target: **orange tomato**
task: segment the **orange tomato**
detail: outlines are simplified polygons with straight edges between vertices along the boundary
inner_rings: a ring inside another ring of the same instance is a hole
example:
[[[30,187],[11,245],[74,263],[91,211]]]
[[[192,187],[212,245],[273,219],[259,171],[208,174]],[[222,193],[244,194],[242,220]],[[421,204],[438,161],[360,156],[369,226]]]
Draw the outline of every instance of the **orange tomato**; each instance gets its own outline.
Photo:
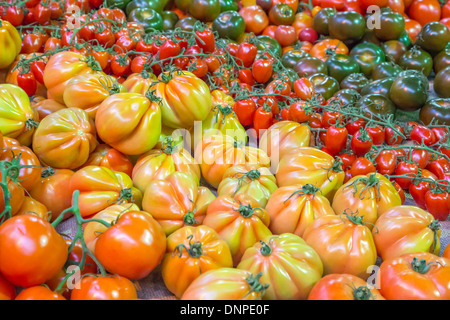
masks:
[[[5,300],[14,300],[16,295],[15,288],[11,283],[10,283],[0,274],[0,300],[4,301]]]
[[[336,39],[325,39],[321,41],[320,41],[315,44],[314,44],[309,52],[312,56],[322,60],[322,61],[326,61],[327,60],[329,55],[329,51],[333,51],[337,54],[342,54],[346,55],[350,52],[349,51],[348,47],[341,41]]]
[[[105,144],[99,144],[91,154],[86,162],[82,167],[91,165],[102,166],[110,169],[115,171],[119,171],[124,173],[131,177],[133,165],[130,159],[125,155],[113,148]]]
[[[335,214],[327,198],[321,195],[318,188],[310,184],[306,184],[302,186],[294,186],[282,187],[275,191],[270,198],[267,204],[266,209],[270,216],[270,221],[269,229],[275,234],[288,233],[292,233],[301,237],[309,225],[316,219],[322,216]]]
[[[35,215],[37,216],[44,220],[49,221],[50,219],[51,214],[48,210],[46,206],[38,201],[28,196],[26,196],[23,201],[22,205],[16,215],[31,214]]]
[[[296,29],[297,33],[297,34],[302,30],[306,28],[312,28],[313,24],[313,18],[305,12],[300,12],[295,15],[295,19],[293,24],[291,25]]]
[[[325,215],[312,222],[305,231],[302,238],[319,254],[324,266],[324,275],[336,273],[348,273],[366,279],[370,275],[367,271],[369,267],[375,265],[377,257],[376,249],[371,231],[357,215]]]
[[[418,35],[422,28],[422,25],[418,21],[410,19],[405,19],[405,29],[407,32],[412,41],[415,41]]]
[[[168,176],[163,180],[154,180],[150,182],[145,190],[142,204],[143,210],[151,214],[159,223],[162,227],[167,236],[168,235],[185,226],[198,225],[202,223],[209,205],[215,198],[214,194],[206,187],[199,187],[197,181],[189,175],[179,172],[174,172]]]
[[[137,295],[136,288],[130,280],[122,276],[105,276],[97,275],[95,276],[86,276],[81,279],[79,283],[79,287],[75,287],[72,291],[70,298],[70,300],[137,300]]]
[[[166,249],[166,237],[162,228],[157,221],[145,212],[137,211],[129,211],[119,216],[115,223],[100,235],[96,240],[94,253],[98,260],[109,272],[131,279],[141,279],[147,276],[161,261]]]
[[[379,218],[375,224],[375,228],[372,230],[374,239],[378,254],[383,260],[395,258],[407,253],[422,252],[429,252],[438,255],[440,251],[440,239],[441,231],[438,223],[431,214],[415,206],[396,206],[387,211]]]
[[[8,177],[7,178],[7,187],[9,192],[11,196],[9,200],[10,202],[11,210],[10,214],[12,215],[16,215],[19,211],[25,199],[25,195],[24,190],[20,185],[17,181],[17,183],[12,180]],[[2,188],[0,188],[0,212],[3,212],[5,209],[5,198],[4,193]],[[0,173],[0,177],[2,180],[2,176]]]
[[[178,298],[180,298],[192,282],[202,274],[210,270],[232,267],[232,258],[230,250],[226,242],[220,239],[218,234],[212,229],[206,226],[201,225],[196,227],[188,226],[181,228],[170,235],[167,239],[167,246],[165,254],[161,264],[161,273],[166,287]]]
[[[87,166],[75,172],[70,180],[69,188],[72,194],[76,190],[80,190],[79,203],[79,207],[81,216],[86,217],[97,213],[111,205],[125,203],[135,203],[140,206],[142,199],[142,194],[138,189],[134,187],[131,178],[124,173],[111,170],[105,167],[95,166]]]
[[[63,296],[53,291],[47,287],[42,285],[37,285],[39,286],[33,286],[25,289],[20,292],[15,299],[16,300],[66,300]]]
[[[20,155],[19,165],[29,166],[31,167],[21,168],[19,171],[17,177],[18,181],[23,188],[28,191],[36,184],[40,177],[40,164],[39,160],[32,150],[25,146],[11,146],[3,149],[3,151],[0,157],[0,160],[12,162],[14,159],[18,159]]]
[[[267,15],[265,11],[258,5],[253,5],[255,6],[250,6],[244,7],[238,12],[243,18],[245,22],[246,28],[246,32],[253,33],[257,35],[261,34],[264,30],[269,24],[269,20]]]
[[[441,6],[439,0],[413,0],[411,4],[408,9],[408,14],[411,19],[415,20],[423,26],[424,25],[430,22],[439,21],[441,17]]]
[[[134,93],[138,93],[144,95],[145,95],[152,84],[152,83],[156,81],[157,79],[155,75],[150,73],[136,73],[129,75],[126,79],[122,84],[125,88],[126,88],[127,92]]]
[[[36,111],[37,112],[39,117],[39,121],[42,121],[42,119],[51,114],[67,107],[62,104],[61,104],[55,100],[51,99],[45,99],[40,101],[39,101],[34,104],[32,104],[32,109]]]
[[[85,57],[81,54],[70,51],[61,51],[61,52],[54,54],[49,60],[44,71],[44,83],[47,90],[47,97],[53,99],[62,104],[64,104],[63,94],[68,82],[74,77],[79,74],[89,73],[93,73],[93,70],[89,67]]]

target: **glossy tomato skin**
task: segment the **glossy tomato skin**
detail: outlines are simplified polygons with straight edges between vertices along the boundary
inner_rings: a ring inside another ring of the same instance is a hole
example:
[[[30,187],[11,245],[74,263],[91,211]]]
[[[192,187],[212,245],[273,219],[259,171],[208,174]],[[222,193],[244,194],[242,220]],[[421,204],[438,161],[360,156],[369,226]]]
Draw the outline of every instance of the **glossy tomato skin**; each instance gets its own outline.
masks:
[[[20,292],[17,296],[15,300],[66,300],[63,296],[55,292],[54,292],[47,287],[38,285],[39,286],[33,286],[25,289]]]
[[[308,296],[308,300],[385,300],[376,288],[369,289],[365,280],[350,274],[329,274],[320,279],[313,288]]]
[[[14,300],[16,295],[15,287],[10,283],[0,274],[0,300]]]
[[[167,239],[167,249],[161,264],[162,274],[164,282],[168,289],[178,298],[180,298],[192,282],[203,273],[216,268],[232,268],[232,257],[227,243],[219,238],[218,234],[212,229],[206,226],[197,226],[199,227],[186,226],[172,233]]]
[[[50,279],[59,269],[63,267],[68,255],[68,248],[64,240],[49,223],[36,216],[27,214],[12,217],[3,223],[0,228],[0,272],[13,284],[23,287],[28,287],[41,284]]]
[[[133,168],[133,165],[130,159],[125,155],[113,148],[105,144],[99,144],[89,157],[87,161],[83,166],[96,165],[103,166],[115,171],[119,171],[124,173],[131,177]]]
[[[54,168],[67,169],[74,169],[79,167],[86,162],[90,154],[95,148],[98,143],[96,137],[96,132],[93,120],[89,116],[86,111],[78,108],[64,108],[44,118],[40,123],[33,137],[33,150],[43,164],[48,165]],[[58,140],[53,139],[54,135],[60,135]]]
[[[429,213],[421,209],[414,206],[396,206],[387,211],[379,217],[375,224],[375,228],[372,230],[376,247],[379,256],[384,260],[398,257],[404,254],[418,252],[429,252],[437,255],[440,251],[440,240],[441,231],[434,217]]]
[[[251,272],[244,270],[232,268],[221,268],[219,269],[211,270],[204,273],[194,280],[185,292],[181,298],[181,300],[260,300],[264,294],[265,290],[260,290],[268,285],[257,281],[260,284],[259,289],[255,290],[255,287],[250,285],[253,279],[258,279],[256,275],[252,275]]]
[[[131,211],[120,216],[115,224],[109,228],[101,235],[98,238],[95,245],[95,254],[101,264],[109,271],[113,274],[117,274],[125,277],[129,279],[141,279],[148,275],[160,262],[166,249],[166,238],[162,228],[154,219],[145,212]]]
[[[448,300],[450,292],[449,290],[450,274],[449,268],[450,259],[442,258],[430,253],[423,252],[421,253],[410,253],[383,261],[380,267],[380,292],[387,300]],[[424,266],[431,263],[434,263],[428,267]]]
[[[320,278],[322,276],[323,268],[319,255],[298,236],[286,232],[275,237],[269,236],[263,239],[247,250],[236,268],[251,271],[253,274],[262,273],[261,282],[270,284],[262,299],[273,300],[302,300],[306,299],[311,289]],[[287,270],[292,274],[300,281],[294,284],[290,281]]]
[[[14,61],[16,57],[21,51],[22,41],[19,33],[13,25],[8,21],[0,20],[1,25],[0,28],[0,40],[2,44],[1,52],[0,57],[1,55],[0,64],[0,69],[6,68],[11,65]]]
[[[81,279],[78,288],[77,287],[72,290],[70,300],[137,300],[137,293],[134,285],[128,278],[117,276],[99,276],[86,276]]]

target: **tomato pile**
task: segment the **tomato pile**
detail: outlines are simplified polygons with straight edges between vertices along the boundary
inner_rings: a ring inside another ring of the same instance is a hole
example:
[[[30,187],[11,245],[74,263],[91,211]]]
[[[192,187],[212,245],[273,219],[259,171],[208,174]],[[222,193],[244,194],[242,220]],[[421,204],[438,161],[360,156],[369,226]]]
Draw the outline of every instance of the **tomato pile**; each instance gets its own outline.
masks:
[[[0,5],[0,299],[35,300],[135,300],[140,296],[135,283],[159,271],[168,291],[181,300],[265,300],[339,300],[450,299],[450,246],[441,248],[441,227],[450,215],[450,4],[432,0],[238,0],[5,0]],[[70,235],[62,233],[60,224],[70,219],[76,227]]]

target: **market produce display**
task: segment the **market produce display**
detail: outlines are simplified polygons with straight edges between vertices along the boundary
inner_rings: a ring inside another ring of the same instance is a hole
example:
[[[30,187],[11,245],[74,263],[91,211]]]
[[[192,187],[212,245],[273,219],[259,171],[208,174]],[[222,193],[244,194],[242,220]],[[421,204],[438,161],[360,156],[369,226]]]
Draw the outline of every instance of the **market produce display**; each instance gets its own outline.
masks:
[[[2,0],[0,8],[0,300],[262,300],[450,300],[450,1],[418,0]]]

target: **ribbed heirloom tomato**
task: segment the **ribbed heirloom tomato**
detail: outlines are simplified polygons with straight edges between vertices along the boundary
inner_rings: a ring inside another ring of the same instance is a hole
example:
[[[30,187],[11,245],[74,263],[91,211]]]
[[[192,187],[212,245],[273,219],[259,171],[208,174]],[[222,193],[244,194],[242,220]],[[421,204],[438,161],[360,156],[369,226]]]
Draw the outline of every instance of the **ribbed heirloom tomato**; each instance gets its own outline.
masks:
[[[17,55],[20,53],[22,41],[19,33],[15,27],[8,21],[0,19],[0,65],[0,69],[6,68],[13,63]]]
[[[115,171],[119,171],[124,173],[131,177],[133,168],[133,165],[130,159],[125,155],[113,148],[105,144],[99,144],[91,154],[86,162],[83,167],[91,165],[102,166],[110,169]]]
[[[268,236],[263,239],[250,248],[246,250],[237,268],[249,271],[254,274],[262,273],[260,280],[264,283],[270,284],[265,293],[262,299],[273,300],[303,300],[307,299],[309,292],[315,284],[322,276],[323,270],[323,266],[319,256],[303,239],[298,236],[288,233],[277,236]]]
[[[23,146],[10,146],[3,149],[3,151],[0,155],[0,161],[11,161],[12,163],[13,159],[18,159],[20,154],[20,158],[19,165],[25,165],[30,167],[25,168],[21,168],[18,173],[17,178],[19,183],[24,189],[28,191],[36,184],[40,177],[40,163],[37,157],[29,147]]]
[[[199,187],[197,181],[190,175],[180,172],[174,172],[163,180],[154,180],[148,184],[145,190],[142,205],[143,209],[151,214],[160,224],[167,235],[182,227],[202,224],[204,218],[209,205],[215,198],[211,190],[205,187]]]
[[[87,166],[75,172],[71,178],[68,187],[72,193],[77,190],[80,190],[79,203],[80,214],[83,218],[97,213],[111,205],[131,202],[140,205],[142,201],[142,194],[138,189],[134,187],[131,178],[125,174],[121,172],[114,171],[105,167],[95,166]]]
[[[161,131],[161,109],[158,103],[151,101],[141,94],[135,93],[116,93],[105,99],[100,105],[97,110],[95,121],[95,125],[99,136],[104,142],[121,152],[127,155],[139,155],[152,149],[158,141]]]
[[[121,276],[105,276],[97,275],[95,276],[86,276],[81,279],[78,286],[73,289],[71,293],[70,300],[137,300],[137,295],[136,288],[130,280]]]
[[[88,160],[90,153],[94,150],[98,143],[96,139],[96,133],[94,123],[85,110],[77,108],[64,108],[44,118],[39,124],[33,137],[33,150],[43,164],[60,169],[75,169],[81,166]]]
[[[335,214],[327,198],[320,193],[320,189],[311,184],[306,184],[302,186],[288,186],[277,189],[271,196],[267,204],[266,209],[270,216],[270,222],[269,229],[275,234],[288,233],[292,233],[302,237],[305,230],[314,220],[322,216]]]
[[[232,258],[230,250],[226,242],[220,239],[218,234],[212,229],[206,226],[201,225],[196,227],[188,226],[181,228],[170,235],[167,239],[167,249],[161,264],[162,277],[167,288],[178,298],[180,298],[192,282],[202,274],[210,270],[222,268],[232,268]]]

